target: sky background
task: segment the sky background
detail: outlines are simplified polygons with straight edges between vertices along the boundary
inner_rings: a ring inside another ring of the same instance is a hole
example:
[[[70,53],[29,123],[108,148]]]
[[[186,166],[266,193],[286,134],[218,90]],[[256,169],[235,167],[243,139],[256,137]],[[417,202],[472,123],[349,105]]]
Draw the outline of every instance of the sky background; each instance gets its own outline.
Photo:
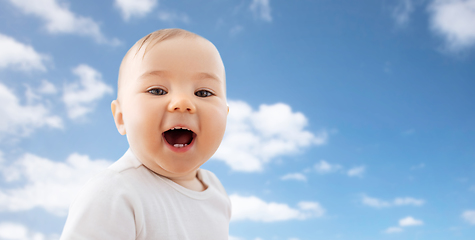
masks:
[[[475,236],[475,0],[386,0],[378,1],[304,0],[287,1],[265,0],[176,0],[110,0],[106,1],[40,0],[1,0],[0,5],[0,239],[37,240],[58,239],[66,219],[69,204],[86,181],[122,156],[128,148],[127,139],[116,131],[109,105],[115,99],[118,68],[124,54],[137,40],[157,29],[178,27],[194,32],[212,41],[219,49],[226,68],[228,101],[230,106],[227,131],[220,149],[203,167],[214,172],[221,180],[232,200],[233,216],[230,225],[230,240],[308,240],[312,239],[365,240],[395,239],[472,240]]]

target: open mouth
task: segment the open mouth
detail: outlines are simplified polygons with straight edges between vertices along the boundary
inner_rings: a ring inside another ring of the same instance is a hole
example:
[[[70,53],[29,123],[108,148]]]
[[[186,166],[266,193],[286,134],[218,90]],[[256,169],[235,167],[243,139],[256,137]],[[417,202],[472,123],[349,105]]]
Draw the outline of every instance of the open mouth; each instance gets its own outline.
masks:
[[[168,130],[163,133],[164,138],[167,142],[167,143],[176,148],[182,148],[187,146],[192,143],[193,140],[196,136],[196,134],[192,131],[188,129],[179,127],[175,127],[169,130]]]

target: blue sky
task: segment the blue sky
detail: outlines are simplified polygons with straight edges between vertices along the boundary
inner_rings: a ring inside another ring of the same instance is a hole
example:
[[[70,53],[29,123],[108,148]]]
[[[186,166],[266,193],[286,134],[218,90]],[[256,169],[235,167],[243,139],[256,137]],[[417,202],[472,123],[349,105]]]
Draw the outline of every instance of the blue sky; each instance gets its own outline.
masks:
[[[123,0],[98,1],[46,0],[4,0],[0,5],[0,239],[58,239],[67,216],[67,209],[76,192],[90,177],[104,169],[128,149],[126,138],[117,133],[110,111],[110,102],[115,99],[118,68],[123,55],[141,37],[160,28],[183,28],[201,35],[213,42],[221,53],[227,72],[228,101],[231,109],[226,134],[218,153],[202,167],[212,171],[220,178],[233,202],[233,218],[230,225],[230,239],[266,240],[343,239],[349,240],[394,239],[472,239],[475,234],[475,60],[475,0],[314,1],[230,0],[197,1]]]

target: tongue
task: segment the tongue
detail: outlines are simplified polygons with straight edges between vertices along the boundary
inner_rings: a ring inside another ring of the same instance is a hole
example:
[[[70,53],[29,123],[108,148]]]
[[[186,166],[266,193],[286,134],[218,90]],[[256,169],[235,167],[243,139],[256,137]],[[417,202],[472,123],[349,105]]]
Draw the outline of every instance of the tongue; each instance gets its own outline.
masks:
[[[164,136],[168,143],[172,145],[177,144],[187,144],[191,143],[192,139],[192,132],[187,130],[175,129],[177,130],[172,130],[165,132]]]

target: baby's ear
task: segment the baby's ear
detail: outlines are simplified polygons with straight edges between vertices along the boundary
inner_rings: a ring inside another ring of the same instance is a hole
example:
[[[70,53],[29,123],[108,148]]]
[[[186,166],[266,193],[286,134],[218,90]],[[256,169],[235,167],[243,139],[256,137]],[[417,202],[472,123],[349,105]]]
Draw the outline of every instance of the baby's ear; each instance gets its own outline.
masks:
[[[227,105],[227,113],[229,116],[229,105]]]
[[[125,135],[126,133],[125,124],[124,126],[123,115],[120,106],[119,102],[117,100],[113,100],[111,104],[111,108],[113,117],[118,131],[121,135]]]

